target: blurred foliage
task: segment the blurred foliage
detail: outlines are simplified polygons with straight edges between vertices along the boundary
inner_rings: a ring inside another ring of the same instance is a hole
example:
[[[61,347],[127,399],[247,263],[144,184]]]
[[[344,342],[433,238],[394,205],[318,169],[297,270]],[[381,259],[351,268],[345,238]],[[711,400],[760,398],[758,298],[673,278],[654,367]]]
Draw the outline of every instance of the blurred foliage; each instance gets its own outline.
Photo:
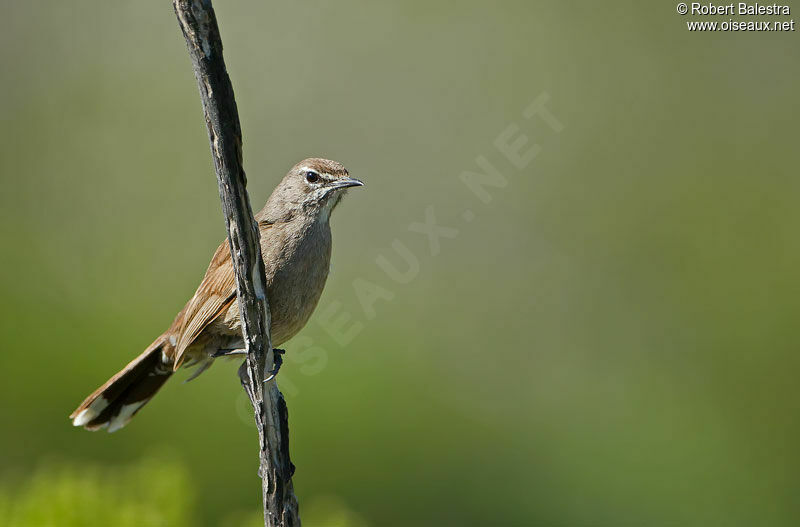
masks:
[[[105,467],[54,462],[43,463],[32,473],[25,476],[6,474],[7,482],[0,490],[0,524],[4,527],[128,527],[180,527],[197,525],[197,491],[184,467],[177,463],[159,458],[147,458],[127,466]],[[303,522],[310,527],[366,527],[367,522],[333,496],[322,496],[309,502],[303,509]],[[224,527],[263,527],[263,513],[259,511],[231,513],[219,523]]]
[[[117,526],[121,527],[162,526],[187,526],[196,524],[192,508],[196,496],[187,473],[179,464],[163,461],[147,460],[129,467],[100,468],[96,466],[70,465],[58,462],[43,464],[20,483],[12,488],[9,484],[0,491],[0,525],[8,527],[68,527]]]
[[[634,1],[372,2],[360,0],[288,2],[215,1],[241,117],[250,196],[258,209],[289,166],[310,154],[341,160],[367,187],[352,192],[334,214],[333,269],[319,308],[301,334],[290,342],[279,382],[288,399],[296,487],[304,520],[317,507],[354,525],[400,526],[497,525],[558,527],[795,526],[800,519],[797,321],[800,317],[797,97],[800,69],[797,33],[688,33],[673,4]],[[141,511],[209,525],[256,523],[260,498],[252,417],[232,364],[217,364],[192,384],[171,381],[128,427],[113,435],[71,429],[66,417],[84,397],[151,342],[192,293],[225,231],[200,106],[185,47],[169,2],[48,2],[7,2],[0,23],[0,58],[6,82],[0,84],[0,233],[3,251],[0,261],[0,402],[0,475],[8,486],[53,456],[69,461],[76,482],[97,476],[112,503],[125,486],[110,467],[133,465],[149,452],[174,452],[175,482],[189,480],[193,505],[158,500]],[[485,155],[509,181],[484,204],[458,178]],[[528,167],[517,168],[498,152],[493,141],[512,123],[542,148]],[[409,283],[394,282],[375,262],[380,255],[403,268],[391,245],[404,243],[420,267]],[[428,238],[408,229],[431,206],[438,224],[458,229],[433,255]],[[542,92],[565,129],[559,134],[520,113]],[[356,337],[343,346],[326,321],[327,308],[362,326]],[[364,306],[352,284],[361,278],[391,292],[392,298]]]

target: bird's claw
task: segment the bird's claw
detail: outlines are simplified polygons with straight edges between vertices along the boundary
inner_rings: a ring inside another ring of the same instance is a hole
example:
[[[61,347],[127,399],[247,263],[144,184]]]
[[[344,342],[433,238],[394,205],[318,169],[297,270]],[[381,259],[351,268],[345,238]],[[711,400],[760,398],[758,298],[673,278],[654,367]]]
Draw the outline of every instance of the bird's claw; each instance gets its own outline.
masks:
[[[268,377],[262,382],[266,383],[274,379],[278,373],[283,362],[282,355],[285,355],[285,350],[281,349],[273,348],[274,364],[274,368],[270,371]]]

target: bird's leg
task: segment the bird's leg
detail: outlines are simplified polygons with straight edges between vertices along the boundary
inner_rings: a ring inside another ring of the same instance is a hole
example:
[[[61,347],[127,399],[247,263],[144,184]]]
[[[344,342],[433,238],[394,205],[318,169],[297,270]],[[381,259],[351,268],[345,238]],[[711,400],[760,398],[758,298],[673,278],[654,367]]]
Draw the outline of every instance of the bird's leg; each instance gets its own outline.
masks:
[[[221,348],[212,354],[214,358],[223,356],[246,355],[247,351],[246,349],[230,348]],[[273,351],[275,354],[282,355],[286,353],[285,350],[281,349],[273,348]]]
[[[216,358],[225,356],[246,355],[248,350],[244,349],[224,349],[219,349],[211,355],[212,358]]]

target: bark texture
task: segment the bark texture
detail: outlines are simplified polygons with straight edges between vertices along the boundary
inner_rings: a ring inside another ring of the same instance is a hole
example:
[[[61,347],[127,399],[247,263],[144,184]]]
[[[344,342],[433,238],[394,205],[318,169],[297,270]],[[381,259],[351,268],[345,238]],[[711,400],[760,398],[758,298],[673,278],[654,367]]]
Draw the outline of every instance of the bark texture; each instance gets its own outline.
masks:
[[[270,317],[265,285],[265,272],[259,244],[259,234],[246,189],[246,177],[242,165],[242,141],[240,124],[232,86],[224,64],[222,43],[211,0],[173,0],[173,6],[187,45],[199,89],[212,152],[235,274],[244,340],[248,353],[239,371],[241,382],[253,405],[259,436],[260,461],[259,472],[262,482],[265,527],[295,527],[300,525],[298,506],[291,479],[294,471],[289,455],[288,418],[286,403],[274,380],[264,384],[266,365],[273,365],[275,360],[270,341]]]

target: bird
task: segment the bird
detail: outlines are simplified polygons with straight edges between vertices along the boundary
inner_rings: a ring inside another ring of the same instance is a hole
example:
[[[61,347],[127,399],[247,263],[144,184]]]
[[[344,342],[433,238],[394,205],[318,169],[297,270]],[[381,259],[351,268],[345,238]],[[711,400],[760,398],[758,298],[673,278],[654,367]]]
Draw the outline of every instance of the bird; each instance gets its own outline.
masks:
[[[350,188],[363,186],[363,182],[351,177],[343,164],[323,158],[308,158],[294,165],[273,191],[263,208],[254,216],[258,225],[271,317],[271,339],[274,346],[279,346],[297,334],[310,318],[320,298],[329,273],[331,254],[330,215]],[[234,274],[228,240],[219,245],[196,292],[174,319],[169,328],[138,356],[87,397],[70,416],[73,425],[92,431],[102,429],[113,432],[125,426],[179,368],[193,366],[197,368],[189,381],[204,371],[219,357],[242,353],[244,347]]]

